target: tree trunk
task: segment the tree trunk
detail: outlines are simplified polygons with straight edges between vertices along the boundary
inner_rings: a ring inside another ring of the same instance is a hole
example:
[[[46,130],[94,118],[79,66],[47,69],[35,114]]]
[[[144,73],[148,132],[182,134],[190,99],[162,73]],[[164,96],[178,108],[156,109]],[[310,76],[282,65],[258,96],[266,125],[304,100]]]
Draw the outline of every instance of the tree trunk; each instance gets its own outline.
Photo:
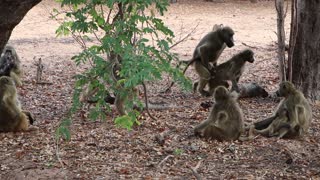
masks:
[[[276,0],[275,3],[275,5],[277,13],[277,27],[278,45],[278,55],[279,69],[279,73],[280,81],[286,81],[286,76],[285,57],[285,38],[284,21],[286,14],[285,16],[284,7],[284,0]]]
[[[292,66],[292,81],[296,86],[299,89],[305,94],[305,96],[313,100],[320,100],[320,0],[293,0],[297,2],[295,10],[296,18],[291,24],[292,31],[290,39],[290,47]]]
[[[20,22],[24,17],[29,10],[41,1],[42,0],[0,0],[0,52],[1,52],[8,41],[15,26],[20,23]]]

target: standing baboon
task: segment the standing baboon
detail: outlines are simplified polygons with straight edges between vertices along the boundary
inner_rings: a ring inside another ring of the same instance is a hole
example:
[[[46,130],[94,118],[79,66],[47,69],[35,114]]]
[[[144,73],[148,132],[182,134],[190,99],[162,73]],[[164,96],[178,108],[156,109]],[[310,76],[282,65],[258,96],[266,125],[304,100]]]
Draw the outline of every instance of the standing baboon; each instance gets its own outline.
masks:
[[[0,62],[0,76],[4,76],[3,75],[9,76],[13,79],[17,86],[21,86],[22,84],[21,79],[22,73],[20,65],[21,63],[19,58],[15,50],[12,46],[7,45],[4,49],[2,55],[1,53]]]
[[[189,62],[185,68],[183,72],[184,73],[190,65],[194,63],[195,69],[199,76],[204,79],[210,79],[211,75],[210,70],[215,66],[216,66],[217,61],[225,47],[227,46],[230,48],[234,46],[233,38],[234,32],[229,26],[221,27],[221,25],[215,25],[212,31],[202,38],[196,47],[193,54],[193,57]],[[209,64],[212,63],[212,65]]]
[[[276,93],[281,97],[285,97],[279,104],[273,116],[262,121],[254,123],[250,130],[252,132],[258,134],[273,136],[278,136],[279,138],[286,137],[290,138],[294,137],[301,136],[307,133],[312,117],[312,111],[310,106],[308,102],[300,91],[296,89],[292,83],[286,81],[281,83],[279,89]]]
[[[199,135],[208,138],[216,139],[220,141],[225,140],[237,140],[243,131],[243,115],[241,110],[237,101],[237,95],[234,93],[230,93],[224,86],[220,86],[216,88],[214,95],[215,99],[215,103],[210,113],[208,118],[199,125],[195,127],[194,131],[195,135]]]
[[[6,76],[2,76],[1,78],[0,76],[0,132],[10,132],[25,131],[29,130],[29,126],[28,117],[31,124],[32,124],[34,120],[33,119],[30,112],[22,111],[20,103],[17,97],[17,94],[15,84],[12,78]]]
[[[188,63],[183,72],[185,72],[190,65],[194,63],[195,63],[195,67],[198,74],[202,77],[209,79],[211,75],[209,71],[213,68],[210,64],[211,62],[214,67],[216,65],[217,61],[225,47],[227,46],[230,48],[234,46],[234,42],[233,38],[234,32],[230,27],[216,24],[213,27],[211,32],[210,32],[202,38],[196,47],[194,51],[192,59],[188,61]]]

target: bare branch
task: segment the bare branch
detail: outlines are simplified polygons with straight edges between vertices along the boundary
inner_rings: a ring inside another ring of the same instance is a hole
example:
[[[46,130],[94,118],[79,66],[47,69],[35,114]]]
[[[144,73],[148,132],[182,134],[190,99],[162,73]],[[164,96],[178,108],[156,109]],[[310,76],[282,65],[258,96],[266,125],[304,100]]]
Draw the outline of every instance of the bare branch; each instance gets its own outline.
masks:
[[[199,25],[199,21],[196,26],[190,31],[192,32],[190,32],[183,38],[179,40],[175,43],[169,47],[170,49],[176,46],[184,41],[194,33]]]

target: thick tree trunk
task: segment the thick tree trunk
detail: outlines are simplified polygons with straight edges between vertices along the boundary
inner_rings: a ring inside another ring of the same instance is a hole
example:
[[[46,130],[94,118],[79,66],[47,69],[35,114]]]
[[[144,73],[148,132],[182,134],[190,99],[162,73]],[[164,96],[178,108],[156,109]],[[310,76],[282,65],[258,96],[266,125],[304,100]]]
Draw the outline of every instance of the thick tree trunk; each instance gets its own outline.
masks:
[[[29,10],[41,1],[42,0],[0,0],[0,51],[1,53],[3,49],[9,39],[11,35],[12,31],[16,25],[20,23],[20,22]]]
[[[313,100],[320,100],[320,0],[297,0],[296,13],[296,18],[295,22],[292,22],[292,26],[295,26],[294,32],[290,34],[294,37],[291,37],[290,47],[292,54],[292,81],[296,86],[299,89],[309,98]]]

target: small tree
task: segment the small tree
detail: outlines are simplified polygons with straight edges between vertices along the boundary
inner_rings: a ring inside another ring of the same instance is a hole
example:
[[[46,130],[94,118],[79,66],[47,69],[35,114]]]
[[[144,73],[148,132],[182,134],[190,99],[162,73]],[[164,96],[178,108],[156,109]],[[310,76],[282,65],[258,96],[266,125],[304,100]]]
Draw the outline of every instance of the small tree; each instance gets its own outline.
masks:
[[[137,120],[139,113],[133,110],[133,106],[137,100],[135,93],[131,93],[137,86],[142,84],[147,81],[153,81],[162,79],[162,74],[167,73],[180,83],[191,86],[186,80],[181,72],[171,66],[171,62],[176,59],[175,55],[169,52],[169,46],[174,36],[173,32],[165,26],[162,20],[156,17],[156,12],[162,16],[170,2],[163,0],[96,0],[92,1],[80,0],[61,0],[62,7],[68,7],[71,11],[63,12],[65,19],[57,31],[58,35],[66,35],[71,34],[84,50],[73,58],[78,65],[89,62],[92,68],[77,76],[78,80],[76,84],[72,107],[70,113],[73,114],[80,107],[79,96],[86,84],[91,89],[98,89],[94,96],[97,100],[95,107],[91,109],[90,114],[91,119],[105,119],[105,113],[109,106],[104,100],[107,95],[114,93],[125,96],[129,94],[135,97],[129,99],[125,104],[129,112],[123,116],[116,118],[116,123],[129,129]],[[115,56],[117,60],[118,72],[114,72],[114,60]],[[62,13],[55,10],[54,18]],[[60,132],[66,128],[61,125]],[[114,78],[114,73],[116,73],[117,78]],[[68,125],[67,120],[63,124]]]
[[[280,81],[284,81],[287,80],[286,73],[285,54],[285,37],[284,22],[286,14],[286,13],[284,10],[284,0],[276,0],[275,3],[275,5],[277,13],[277,27],[278,45],[278,55],[279,69],[279,73]]]

